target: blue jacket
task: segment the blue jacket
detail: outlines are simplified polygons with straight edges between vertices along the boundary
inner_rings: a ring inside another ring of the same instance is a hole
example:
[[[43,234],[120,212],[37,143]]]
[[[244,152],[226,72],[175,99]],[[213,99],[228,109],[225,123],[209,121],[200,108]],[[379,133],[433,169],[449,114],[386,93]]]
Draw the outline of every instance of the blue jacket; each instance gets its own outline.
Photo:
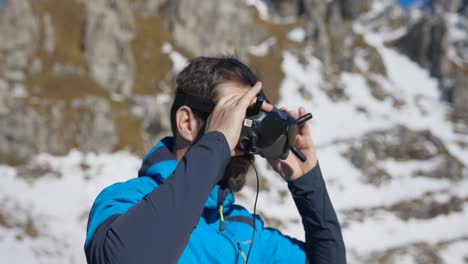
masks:
[[[216,184],[222,176],[225,168],[230,159],[230,151],[224,135],[218,132],[210,132],[203,136],[187,153],[178,164],[171,152],[172,138],[166,138],[160,141],[145,157],[138,177],[122,183],[116,183],[106,188],[98,195],[90,212],[85,247],[87,263],[244,263],[250,246],[255,221],[256,231],[248,263],[305,263],[307,256],[311,263],[345,263],[344,246],[338,221],[330,201],[318,166],[299,180],[288,184],[304,221],[307,243],[283,235],[277,230],[263,227],[263,222],[257,217],[253,217],[244,207],[234,204],[234,195],[228,190],[222,189]]]

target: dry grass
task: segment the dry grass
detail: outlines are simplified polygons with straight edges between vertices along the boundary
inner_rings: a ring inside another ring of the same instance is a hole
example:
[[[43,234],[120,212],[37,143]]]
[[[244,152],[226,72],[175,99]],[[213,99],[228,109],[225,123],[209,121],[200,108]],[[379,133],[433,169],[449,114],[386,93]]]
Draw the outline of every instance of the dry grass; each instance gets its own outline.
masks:
[[[133,53],[137,67],[136,76],[134,86],[134,93],[144,95],[154,95],[161,92],[160,86],[161,82],[165,81],[172,68],[172,64],[167,55],[161,52],[161,48],[164,42],[173,42],[171,34],[164,26],[160,15],[155,15],[147,19],[136,17],[135,22],[136,35],[131,44],[132,53]]]
[[[90,77],[87,61],[81,45],[84,30],[86,10],[84,6],[75,0],[66,1],[56,0],[39,0],[34,2],[33,9],[36,14],[48,13],[51,17],[55,38],[55,49],[53,54],[48,54],[44,52],[41,46],[36,55],[42,61],[42,71],[38,74],[29,77],[26,83],[32,96],[56,103],[64,102],[63,117],[63,123],[59,129],[65,133],[75,126],[79,126],[79,114],[72,106],[71,102],[75,99],[91,96],[102,98],[110,103],[111,115],[115,122],[119,139],[115,150],[126,149],[137,152],[142,150],[142,120],[136,118],[131,114],[129,102],[116,102],[111,100],[109,92]],[[63,76],[54,74],[52,69],[55,63],[65,63],[81,69],[84,74],[73,76]],[[49,120],[50,108],[40,104],[30,104],[29,106]],[[138,40],[145,37],[147,33],[143,30],[137,20],[137,34],[135,49],[139,49]],[[136,87],[143,87],[137,84],[146,82],[139,76],[147,74],[149,67],[145,67],[137,77]],[[78,147],[75,142],[66,141],[67,148]],[[165,66],[163,70],[156,67],[154,72],[164,72],[170,66]],[[145,87],[136,90],[137,93],[151,90]],[[136,52],[138,65],[146,65],[138,60],[141,53]],[[168,64],[161,58],[154,60],[163,64]],[[159,86],[153,85],[153,90]],[[155,75],[158,80],[162,78]],[[147,28],[151,26],[149,22]]]

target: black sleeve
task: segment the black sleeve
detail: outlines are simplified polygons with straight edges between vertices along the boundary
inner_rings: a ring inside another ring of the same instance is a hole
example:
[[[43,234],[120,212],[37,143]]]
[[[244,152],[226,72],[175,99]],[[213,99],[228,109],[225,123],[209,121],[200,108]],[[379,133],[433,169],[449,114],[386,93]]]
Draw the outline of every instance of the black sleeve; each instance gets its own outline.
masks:
[[[330,263],[346,263],[345,247],[342,237],[340,225],[334,209],[329,197],[318,163],[312,170],[302,177],[294,181],[289,182],[288,186],[291,192],[299,212],[301,216],[306,236],[306,251],[309,262],[313,264]]]
[[[222,176],[226,166],[230,159],[230,152],[228,144],[223,134],[215,131],[206,134],[195,144],[191,148],[179,163],[174,173],[161,185],[122,215],[112,217],[105,221],[97,230],[86,250],[87,259],[88,263],[176,263],[185,248],[193,229],[197,226],[209,193]]]

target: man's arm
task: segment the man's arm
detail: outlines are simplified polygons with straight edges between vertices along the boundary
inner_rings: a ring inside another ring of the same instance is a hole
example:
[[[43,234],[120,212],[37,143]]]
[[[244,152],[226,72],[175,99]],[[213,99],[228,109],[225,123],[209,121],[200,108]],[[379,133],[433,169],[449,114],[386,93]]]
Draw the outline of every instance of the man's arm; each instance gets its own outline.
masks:
[[[313,264],[330,263],[346,263],[346,259],[345,248],[341,232],[341,228],[334,209],[329,197],[318,163],[315,167],[303,176],[287,184],[291,192],[299,212],[301,216],[306,236],[306,243],[305,247],[309,262]]]
[[[290,182],[288,184],[302,219],[306,236],[306,243],[285,235],[277,230],[268,228],[263,228],[263,224],[259,224],[260,228],[258,233],[259,245],[254,242],[253,251],[260,246],[261,258],[264,263],[288,263],[335,264],[339,264],[346,263],[345,249],[338,220],[329,198],[327,192],[318,164],[302,177]]]
[[[173,175],[165,182],[123,214],[108,221],[103,222],[86,248],[87,259],[89,263],[175,263],[185,248],[191,233],[198,223],[205,202],[211,190],[224,174],[225,169],[238,142],[247,108],[255,102],[256,95],[260,92],[262,87],[260,82],[253,87],[241,93],[230,93],[220,98],[206,123],[206,130],[197,133],[206,133],[185,155],[179,163]],[[177,109],[176,118],[182,127],[187,119],[183,116],[191,116],[190,107],[180,111]],[[271,111],[273,106],[265,102],[262,106],[262,111]],[[185,129],[186,136],[193,136],[195,131]],[[238,87],[238,84],[226,83],[226,87]],[[97,233],[104,235],[96,237]],[[119,203],[124,201],[115,201]]]
[[[210,191],[223,175],[226,166],[230,159],[230,150],[225,137],[222,133],[216,131],[205,134],[187,153],[179,163],[174,173],[170,178],[122,215],[112,217],[100,225],[87,247],[86,252],[88,263],[175,263],[182,253],[193,230],[197,225],[205,203]]]

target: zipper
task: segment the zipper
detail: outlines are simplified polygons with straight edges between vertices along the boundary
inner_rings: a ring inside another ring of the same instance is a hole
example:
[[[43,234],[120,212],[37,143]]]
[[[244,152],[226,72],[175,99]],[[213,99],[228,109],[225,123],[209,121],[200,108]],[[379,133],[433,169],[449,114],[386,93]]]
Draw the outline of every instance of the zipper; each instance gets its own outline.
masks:
[[[224,231],[225,228],[224,223],[224,208],[222,204],[220,204],[219,207],[218,212],[219,210],[220,220],[219,231]]]
[[[218,231],[218,233],[224,237],[224,238],[228,240],[231,245],[232,246],[236,256],[236,260],[235,263],[238,263],[239,253],[240,253],[236,247],[233,241],[225,234],[223,233],[225,232]],[[239,244],[238,245],[239,247]]]
[[[247,262],[247,257],[245,253],[241,247],[240,243],[237,241],[237,245],[238,247],[239,253],[242,257],[243,258],[245,263]]]

